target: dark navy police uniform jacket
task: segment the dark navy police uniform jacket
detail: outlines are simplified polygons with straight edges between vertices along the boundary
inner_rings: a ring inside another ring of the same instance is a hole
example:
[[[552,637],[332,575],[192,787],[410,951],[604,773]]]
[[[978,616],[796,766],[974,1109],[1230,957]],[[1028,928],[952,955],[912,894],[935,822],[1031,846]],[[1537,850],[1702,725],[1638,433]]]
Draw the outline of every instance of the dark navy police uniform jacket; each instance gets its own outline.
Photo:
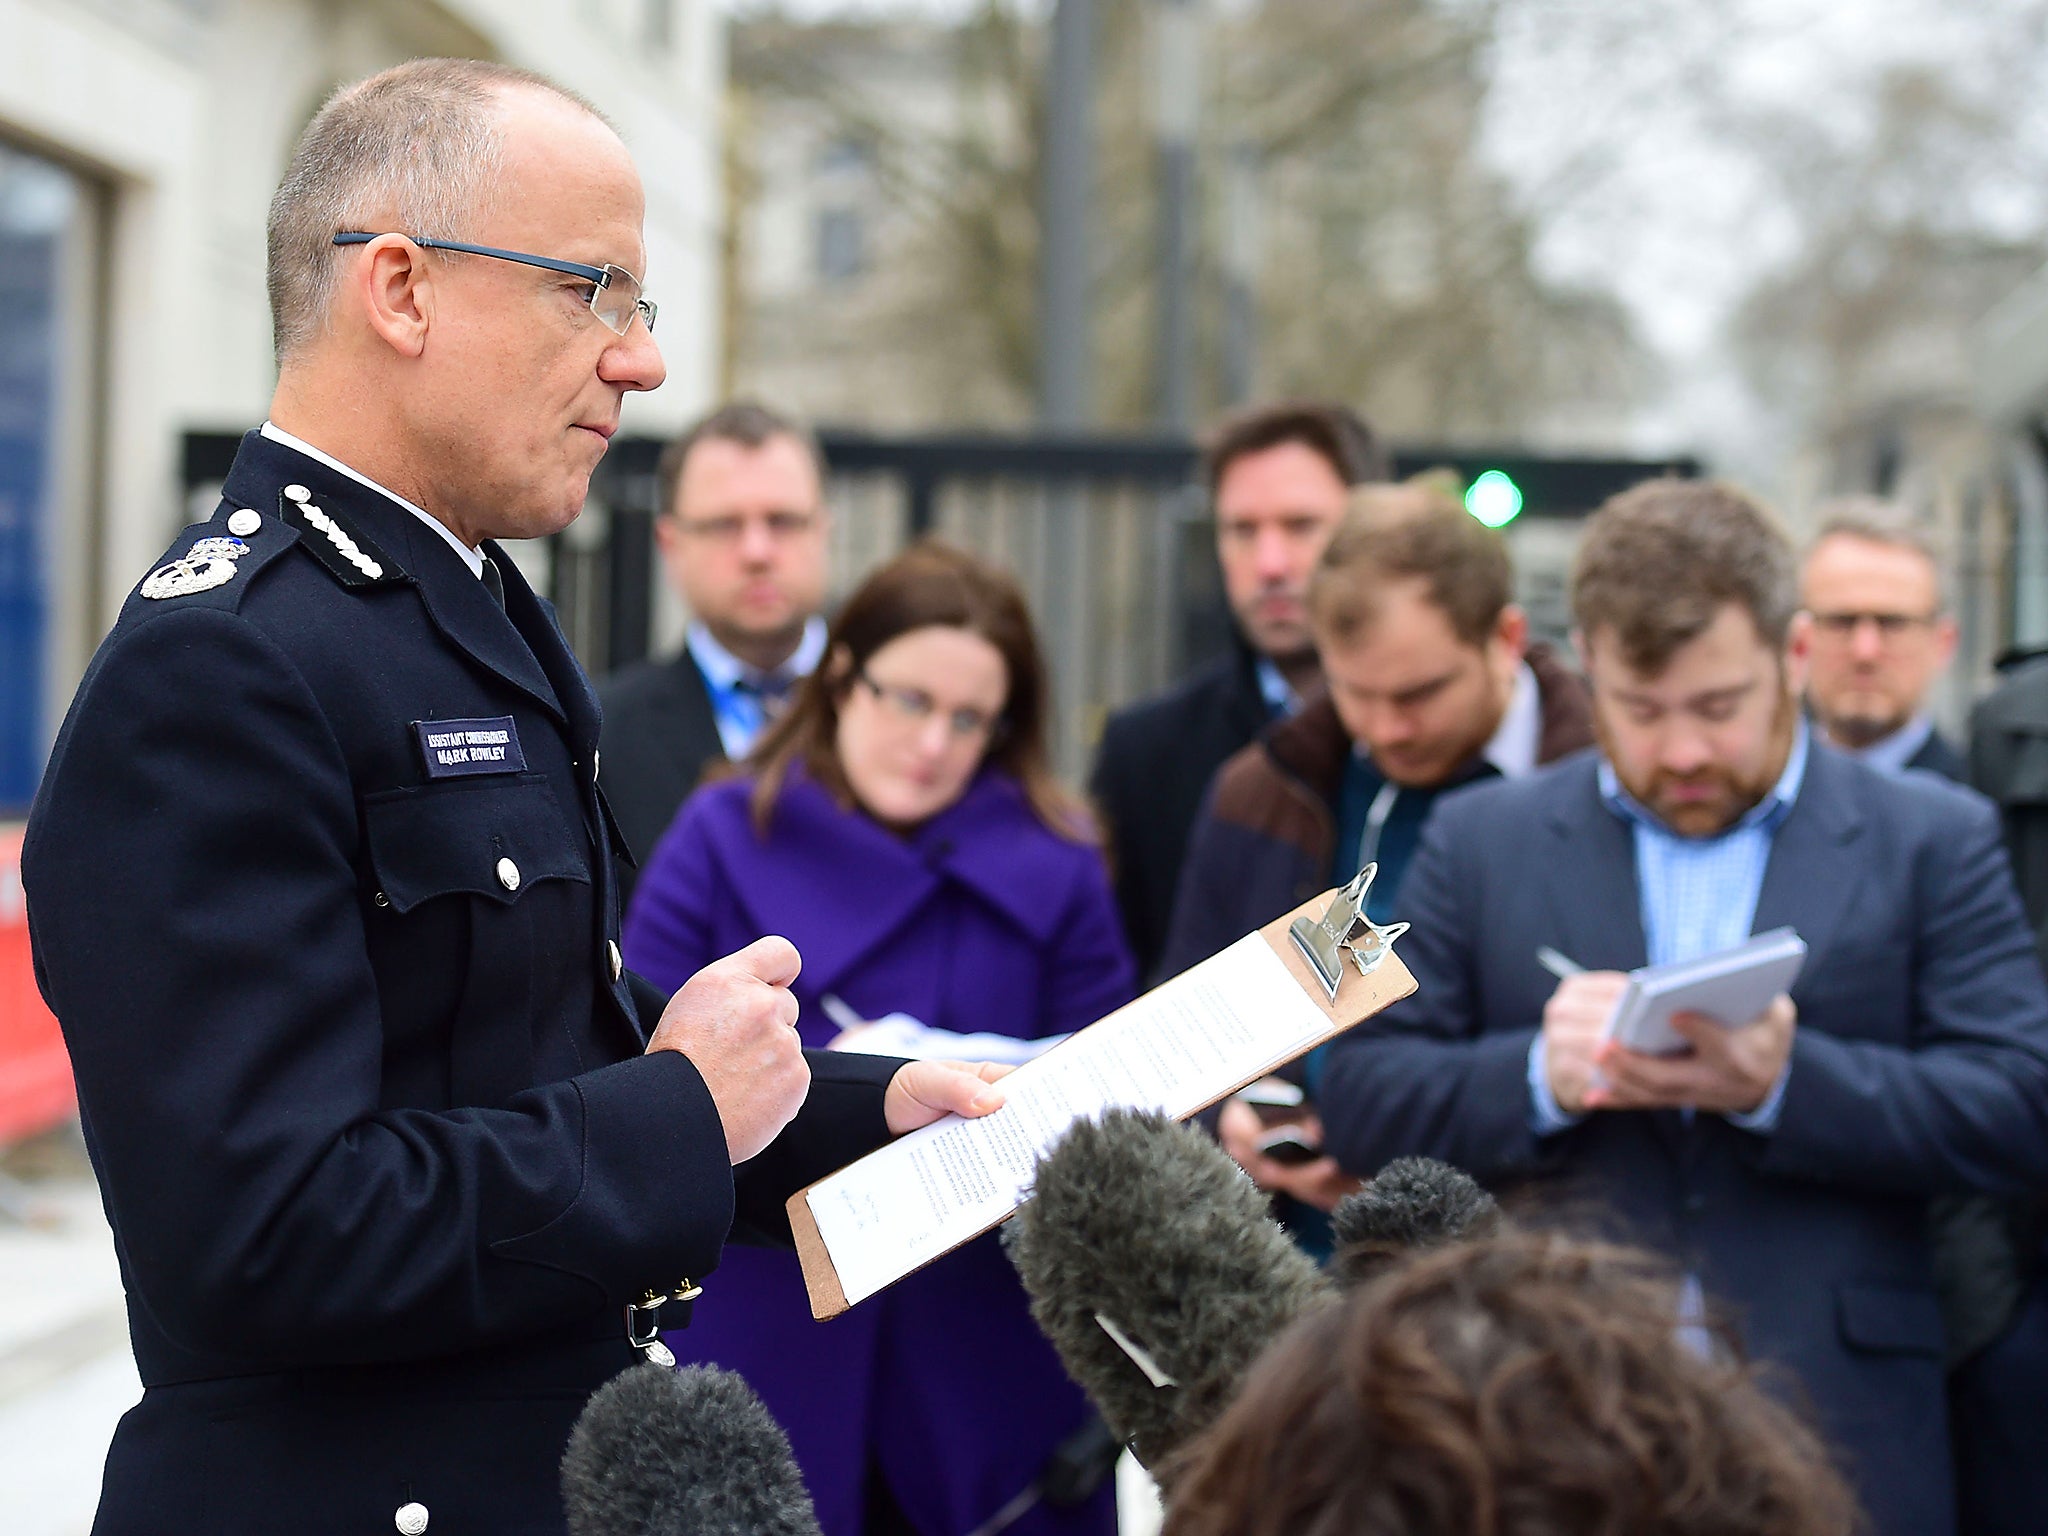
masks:
[[[626,1301],[712,1271],[729,1231],[787,1242],[782,1199],[886,1138],[881,1102],[893,1061],[816,1055],[807,1106],[771,1149],[733,1174],[715,1104],[685,1056],[641,1051],[665,997],[619,967],[610,823],[597,787],[599,711],[552,615],[500,552],[504,610],[448,544],[401,506],[287,447],[252,434],[242,445],[216,516],[171,547],[240,536],[245,553],[202,556],[132,595],[79,687],[31,817],[22,861],[38,975],[74,1058],[83,1120],[122,1262],[144,1399],[120,1424],[109,1459],[97,1532],[390,1532],[400,1505],[424,1505],[435,1536],[562,1530],[556,1465],[586,1394],[633,1360],[621,1326]]]

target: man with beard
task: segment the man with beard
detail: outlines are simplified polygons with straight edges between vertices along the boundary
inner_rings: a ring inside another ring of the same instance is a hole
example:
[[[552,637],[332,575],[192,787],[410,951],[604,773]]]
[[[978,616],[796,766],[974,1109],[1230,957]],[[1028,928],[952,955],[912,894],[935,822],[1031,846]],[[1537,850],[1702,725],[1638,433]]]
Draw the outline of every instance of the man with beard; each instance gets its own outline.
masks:
[[[1658,480],[1617,496],[1589,522],[1572,579],[1577,645],[1588,671],[1601,750],[1446,801],[1428,824],[1403,888],[1404,955],[1420,990],[1339,1042],[1321,1085],[1326,1145],[1344,1167],[1366,1174],[1403,1153],[1442,1157],[1504,1192],[1541,1186],[1684,1267],[1689,1310],[1727,1301],[1751,1351],[1791,1370],[1845,1460],[1878,1532],[1940,1536],[1955,1529],[1943,1391],[1943,1334],[1924,1223],[1927,1198],[1945,1191],[2021,1192],[2048,1182],[2048,997],[1989,804],[1928,774],[1887,775],[1815,741],[1797,706],[1812,636],[1797,610],[1791,549],[1761,509],[1724,485]],[[1779,925],[1796,928],[1810,951],[1792,991],[1748,1022],[1679,1015],[1682,1052],[1650,1057],[1605,1039],[1605,1022],[1630,968],[1709,955]],[[1560,983],[1537,955],[1546,946],[1585,968]]]
[[[1526,615],[1512,600],[1513,572],[1503,537],[1471,517],[1451,491],[1425,476],[1402,486],[1361,486],[1309,580],[1306,608],[1327,687],[1225,763],[1194,826],[1162,969],[1175,975],[1322,890],[1347,883],[1366,862],[1378,864],[1368,915],[1384,923],[1399,918],[1399,885],[1425,819],[1438,797],[1487,778],[1518,775],[1591,744],[1585,687],[1544,644],[1528,644]],[[1319,1219],[1355,1182],[1326,1157],[1288,1168],[1258,1152],[1259,1117],[1234,1099],[1219,1112],[1221,1141],[1261,1186],[1285,1196],[1277,1214],[1312,1250],[1321,1251]],[[1304,1085],[1313,1090],[1320,1053],[1304,1065]],[[1314,1119],[1305,1116],[1301,1140],[1315,1144]]]

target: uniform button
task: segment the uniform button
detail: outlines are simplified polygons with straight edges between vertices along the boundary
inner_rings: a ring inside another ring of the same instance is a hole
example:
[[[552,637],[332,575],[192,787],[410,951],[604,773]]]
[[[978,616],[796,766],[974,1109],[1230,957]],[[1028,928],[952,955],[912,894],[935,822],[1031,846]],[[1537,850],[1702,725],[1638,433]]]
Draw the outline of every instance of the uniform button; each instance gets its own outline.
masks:
[[[410,1502],[398,1508],[394,1516],[394,1526],[404,1536],[423,1536],[429,1525],[429,1512],[425,1506],[417,1502]]]
[[[389,908],[390,900],[386,892],[379,890],[373,894],[372,900],[374,906],[380,909]]]
[[[623,967],[621,949],[615,940],[607,940],[607,948],[611,978],[616,983],[621,977]]]
[[[260,514],[251,509],[241,508],[232,514],[228,523],[228,532],[238,537],[247,537],[259,531],[262,522]]]
[[[501,884],[508,892],[517,890],[521,882],[521,874],[515,862],[508,857],[503,857],[496,863],[496,875]]]
[[[305,503],[310,499],[310,491],[303,485],[294,483],[284,486],[284,493],[286,497],[296,502]],[[406,1506],[412,1508],[418,1506]]]

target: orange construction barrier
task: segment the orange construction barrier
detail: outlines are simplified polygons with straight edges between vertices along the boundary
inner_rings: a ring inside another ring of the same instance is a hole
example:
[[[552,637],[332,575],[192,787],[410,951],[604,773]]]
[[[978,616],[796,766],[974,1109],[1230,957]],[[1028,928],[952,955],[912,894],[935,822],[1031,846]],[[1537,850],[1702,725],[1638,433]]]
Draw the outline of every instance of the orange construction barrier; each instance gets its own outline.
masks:
[[[23,828],[0,825],[0,1145],[6,1145],[52,1127],[74,1111],[75,1093],[69,1059],[56,1021],[43,1002],[33,976],[20,863]]]

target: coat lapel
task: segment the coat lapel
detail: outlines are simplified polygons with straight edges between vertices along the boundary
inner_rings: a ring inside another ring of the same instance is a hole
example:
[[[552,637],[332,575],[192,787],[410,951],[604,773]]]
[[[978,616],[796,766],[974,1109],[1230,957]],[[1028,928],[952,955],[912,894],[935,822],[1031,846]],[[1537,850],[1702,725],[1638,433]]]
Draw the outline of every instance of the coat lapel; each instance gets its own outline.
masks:
[[[1563,940],[1557,947],[1587,969],[1628,971],[1644,965],[1647,959],[1632,833],[1627,823],[1600,801],[1597,778],[1597,757],[1590,755],[1561,771],[1571,774],[1571,791],[1553,798],[1545,813],[1554,839],[1541,876],[1551,893],[1550,908],[1557,913]]]
[[[1793,807],[1774,838],[1754,916],[1753,934],[1784,926],[1792,926],[1807,943],[1809,970],[1832,940],[1856,890],[1856,881],[1845,876],[1838,850],[1860,836],[1865,820],[1856,793],[1855,768],[1832,750],[1815,741],[1811,747],[1804,779]]]

